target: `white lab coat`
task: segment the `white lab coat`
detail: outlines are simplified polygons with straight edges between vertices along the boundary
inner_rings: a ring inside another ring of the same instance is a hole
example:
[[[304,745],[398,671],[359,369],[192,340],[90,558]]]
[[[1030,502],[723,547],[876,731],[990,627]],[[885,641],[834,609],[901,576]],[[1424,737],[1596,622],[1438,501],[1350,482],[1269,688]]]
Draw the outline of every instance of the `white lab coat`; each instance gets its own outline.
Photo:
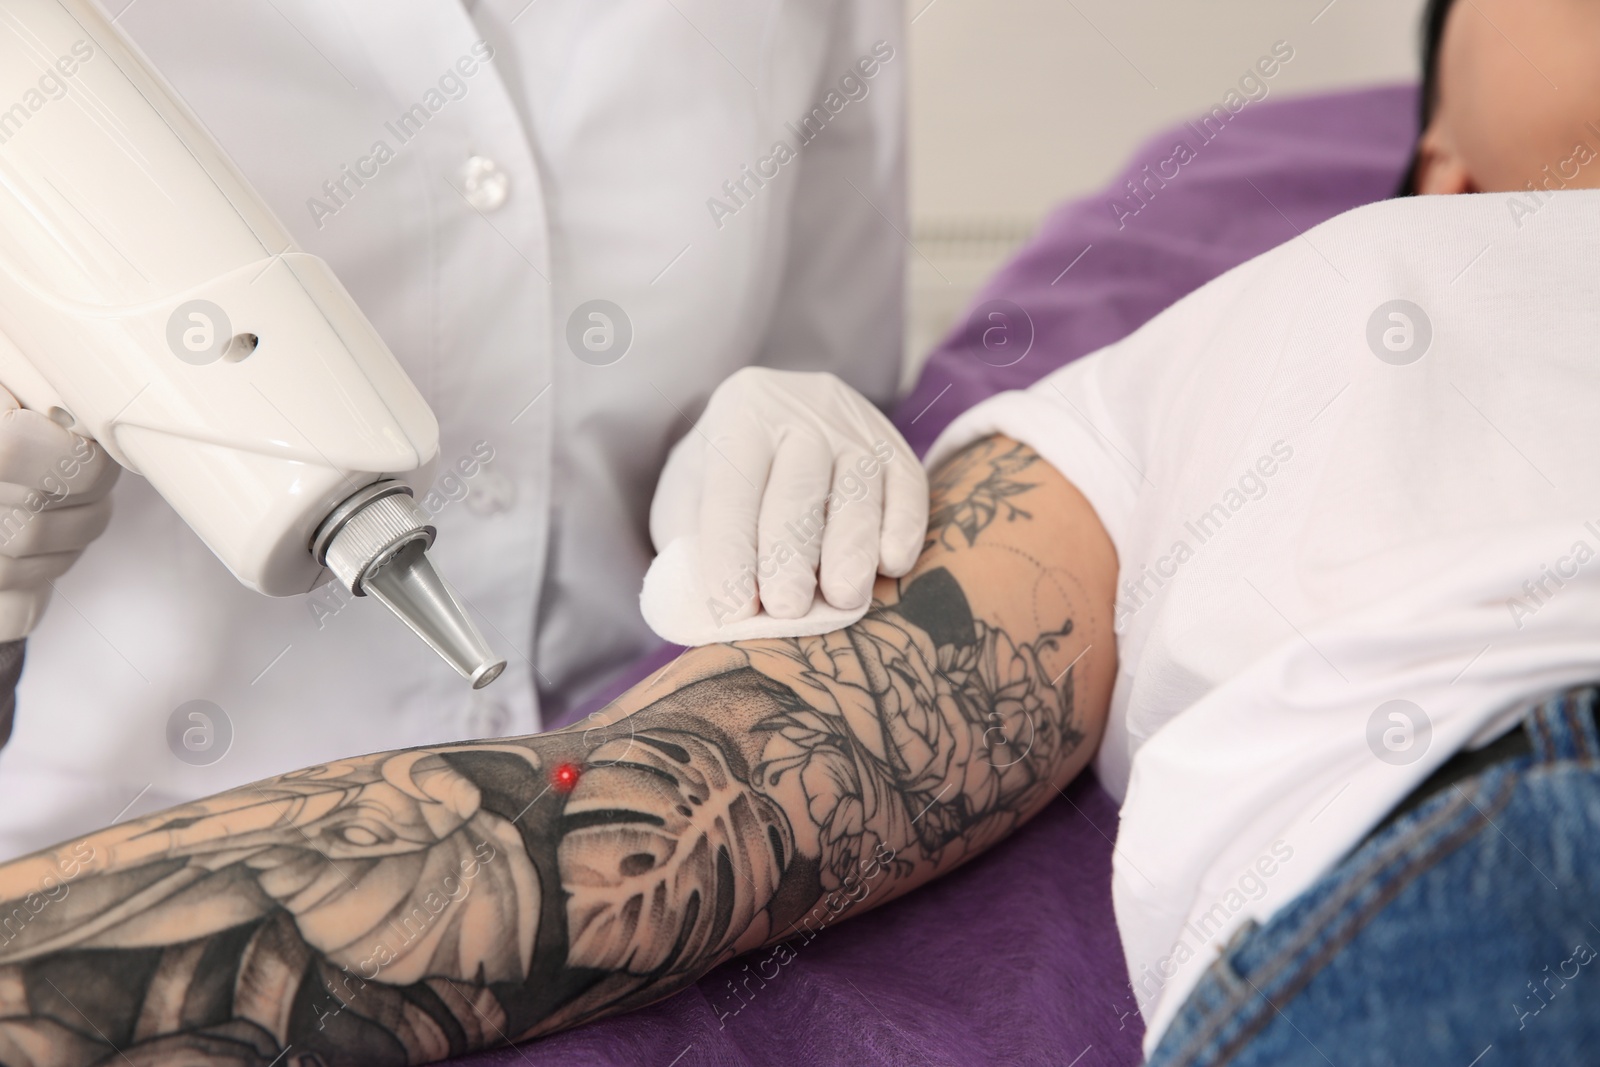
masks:
[[[136,0],[117,17],[280,215],[302,247],[328,259],[438,414],[441,439],[434,559],[511,663],[502,680],[477,695],[377,603],[319,594],[274,600],[244,590],[140,478],[123,476],[110,529],[68,575],[30,643],[13,738],[0,757],[0,855],[9,856],[135,813],[334,757],[407,745],[537,729],[540,688],[548,707],[578,699],[652,641],[636,607],[649,555],[646,510],[664,456],[723,377],[745,364],[831,370],[875,399],[888,400],[898,375],[904,218],[902,17],[899,0],[239,0]],[[573,309],[600,298],[624,309],[633,340],[621,360],[579,359],[566,341]],[[180,761],[168,736],[174,710],[199,699],[220,708],[210,750]],[[777,141],[794,148],[806,114],[816,135],[788,162],[773,156]]]

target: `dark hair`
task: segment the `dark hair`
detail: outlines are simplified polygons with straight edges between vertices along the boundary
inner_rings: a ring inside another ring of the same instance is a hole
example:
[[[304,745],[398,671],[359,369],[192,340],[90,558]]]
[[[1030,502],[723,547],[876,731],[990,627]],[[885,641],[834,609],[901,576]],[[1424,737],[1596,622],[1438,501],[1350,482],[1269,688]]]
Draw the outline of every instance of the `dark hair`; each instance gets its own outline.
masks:
[[[1423,48],[1422,53],[1423,77],[1419,101],[1419,118],[1418,141],[1431,124],[1438,106],[1439,88],[1438,80],[1441,43],[1446,22],[1455,0],[1429,0],[1423,18]],[[1402,196],[1416,195],[1415,183],[1421,157],[1415,150],[1412,159],[1397,195]]]

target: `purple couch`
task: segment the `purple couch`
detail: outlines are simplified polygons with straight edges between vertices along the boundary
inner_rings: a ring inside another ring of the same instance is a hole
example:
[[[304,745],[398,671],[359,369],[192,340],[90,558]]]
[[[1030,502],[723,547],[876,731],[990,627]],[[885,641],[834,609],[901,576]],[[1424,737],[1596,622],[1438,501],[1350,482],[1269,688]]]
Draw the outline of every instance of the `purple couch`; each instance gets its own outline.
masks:
[[[763,985],[738,960],[713,972],[692,988],[644,1010],[537,1041],[457,1060],[459,1067],[688,1067],[780,1065],[1049,1064],[1097,1067],[1138,1063],[1141,1029],[1115,930],[1108,886],[1116,806],[1087,774],[1032,822],[986,857],[866,917],[823,932]],[[1250,105],[1208,144],[1189,126],[1153,138],[1107,191],[1060,208],[979,296],[974,313],[932,354],[916,387],[896,411],[896,421],[920,455],[954,416],[992,393],[1028,385],[1053,369],[1124,336],[1186,293],[1236,265],[1351,207],[1384,198],[1398,186],[1415,134],[1415,90],[1401,87]],[[1168,180],[1153,168],[1186,141],[1195,156]],[[1008,347],[983,343],[996,308],[1007,314]],[[677,652],[667,647],[638,664],[640,679]],[[1144,182],[1142,200],[1128,196],[1128,181]],[[1017,344],[1032,338],[1020,360]]]

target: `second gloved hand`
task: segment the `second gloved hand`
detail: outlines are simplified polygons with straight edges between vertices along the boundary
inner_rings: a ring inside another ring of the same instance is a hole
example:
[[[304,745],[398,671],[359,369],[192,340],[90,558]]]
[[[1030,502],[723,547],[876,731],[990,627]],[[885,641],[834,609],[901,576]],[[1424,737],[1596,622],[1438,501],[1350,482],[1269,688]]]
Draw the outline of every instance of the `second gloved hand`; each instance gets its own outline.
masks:
[[[679,536],[696,535],[698,578],[717,625],[749,619],[762,609],[775,619],[799,619],[811,610],[817,589],[833,609],[859,609],[868,603],[876,573],[897,577],[908,572],[920,554],[927,523],[927,480],[922,466],[891,422],[866,399],[832,374],[746,368],[729,377],[713,394],[699,423],[673,449],[660,480],[650,514],[651,535],[658,553]]]
[[[52,593],[51,581],[65,572],[109,523],[111,503],[108,495],[121,469],[97,443],[67,430],[43,414],[22,408],[10,392],[0,387],[0,642],[24,637],[34,628]]]

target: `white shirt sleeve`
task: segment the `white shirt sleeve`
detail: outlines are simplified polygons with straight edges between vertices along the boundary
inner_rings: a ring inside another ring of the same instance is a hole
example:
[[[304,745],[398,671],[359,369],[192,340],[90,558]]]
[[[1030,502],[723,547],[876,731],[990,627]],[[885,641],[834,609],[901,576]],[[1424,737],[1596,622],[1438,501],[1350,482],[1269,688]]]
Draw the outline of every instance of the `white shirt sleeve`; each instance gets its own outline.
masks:
[[[1087,497],[1122,556],[1126,556],[1132,534],[1133,516],[1143,490],[1153,487],[1149,472],[1163,438],[1184,431],[1180,400],[1192,393],[1212,362],[1184,340],[1236,311],[1236,302],[1257,272],[1257,261],[1236,269],[1182,299],[1127,338],[1060,368],[1024,391],[1000,393],[959,416],[936,440],[925,461],[930,469],[973,441],[1000,433],[1028,444]]]
[[[999,394],[964,413],[940,434],[925,460],[930,470],[963,448],[982,438],[1002,433],[1029,446],[1085,494],[1116,543],[1118,531],[1126,530],[1138,492],[1139,460],[1116,413],[1107,408],[1098,374],[1110,350],[1103,350],[1056,371],[1028,390]]]

